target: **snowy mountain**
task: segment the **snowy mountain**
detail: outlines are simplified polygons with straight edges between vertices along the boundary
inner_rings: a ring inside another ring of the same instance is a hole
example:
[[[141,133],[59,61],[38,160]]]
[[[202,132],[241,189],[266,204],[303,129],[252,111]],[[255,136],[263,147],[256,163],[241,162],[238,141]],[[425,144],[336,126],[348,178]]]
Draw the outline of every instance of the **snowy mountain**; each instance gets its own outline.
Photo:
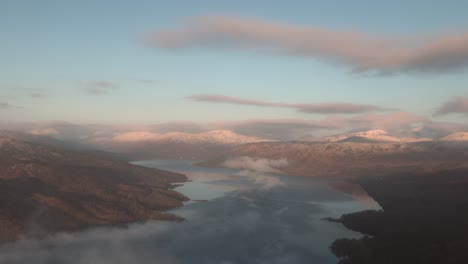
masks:
[[[340,140],[336,142],[306,142],[302,141],[286,142],[268,142],[244,144],[235,148],[225,155],[201,164],[208,166],[221,166],[227,161],[241,157],[250,157],[254,159],[266,159],[271,160],[288,159],[288,166],[281,169],[284,173],[303,176],[338,176],[342,177],[372,175],[419,171],[432,171],[456,168],[468,167],[466,155],[468,148],[464,147],[454,147],[444,142],[433,141],[429,142],[361,142]]]
[[[133,159],[158,159],[162,158],[181,159],[205,159],[212,158],[225,153],[235,147],[246,143],[265,142],[271,142],[272,140],[258,138],[241,135],[231,131],[225,130],[214,130],[201,133],[183,133],[179,132],[161,133],[156,133],[140,131],[135,131],[120,133],[108,139],[101,140],[95,143],[105,150],[121,153]]]
[[[272,140],[261,139],[238,134],[234,132],[226,130],[215,130],[207,132],[192,134],[188,133],[174,132],[161,134],[148,132],[127,132],[114,136],[111,140],[122,142],[132,142],[145,141],[162,142],[169,143],[167,142],[182,143],[210,143],[217,144],[236,145],[255,142],[271,141]]]
[[[438,140],[441,141],[468,141],[468,132],[457,132],[444,137]]]
[[[343,141],[364,142],[411,142],[432,141],[432,139],[428,138],[398,137],[394,136],[383,130],[377,129],[379,130],[371,130],[342,134],[324,137],[315,141],[326,143],[339,142]]]

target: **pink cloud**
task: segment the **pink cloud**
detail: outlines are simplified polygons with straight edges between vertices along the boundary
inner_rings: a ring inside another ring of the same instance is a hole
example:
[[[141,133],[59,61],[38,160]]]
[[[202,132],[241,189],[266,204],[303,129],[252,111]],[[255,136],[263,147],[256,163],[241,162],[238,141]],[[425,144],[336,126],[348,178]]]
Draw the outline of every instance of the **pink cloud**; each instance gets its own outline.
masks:
[[[346,65],[354,71],[373,71],[381,73],[410,72],[445,72],[465,69],[468,65],[468,32],[439,35],[402,36],[388,35],[374,35],[358,32],[333,30],[324,28],[293,25],[262,20],[222,16],[207,16],[193,19],[187,22],[182,28],[152,32],[146,35],[145,42],[151,47],[168,49],[205,48],[240,49],[259,51],[274,54],[316,58],[325,61]]]
[[[379,111],[387,111],[392,109],[388,109],[372,105],[368,105],[348,103],[344,102],[332,103],[301,104],[284,103],[263,101],[240,98],[221,95],[207,94],[202,95],[194,95],[187,98],[198,102],[199,101],[217,103],[221,103],[265,107],[274,107],[291,108],[301,112],[310,113],[330,114],[347,113],[345,114],[354,113],[359,113]]]

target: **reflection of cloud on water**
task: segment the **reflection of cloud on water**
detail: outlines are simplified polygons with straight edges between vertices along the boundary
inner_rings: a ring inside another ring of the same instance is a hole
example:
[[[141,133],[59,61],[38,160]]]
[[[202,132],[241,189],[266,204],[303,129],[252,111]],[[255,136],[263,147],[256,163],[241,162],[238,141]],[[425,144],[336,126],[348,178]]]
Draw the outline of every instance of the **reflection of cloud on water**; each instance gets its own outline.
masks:
[[[234,175],[245,177],[253,182],[260,187],[257,188],[262,191],[266,191],[279,187],[283,187],[287,185],[278,178],[274,176],[269,176],[265,174],[248,170],[243,170],[238,173]]]
[[[195,203],[180,209],[185,211],[187,220],[181,223],[156,222],[130,225],[128,229],[110,228],[103,228],[72,235],[68,234],[58,235],[42,241],[21,241],[0,247],[0,263],[68,263],[72,264],[109,263],[123,264],[130,263],[146,264],[153,263],[171,264],[250,263],[335,263],[336,259],[328,253],[328,245],[333,238],[318,237],[314,232],[314,227],[309,217],[322,211],[318,206],[310,205],[306,207],[283,203],[272,199],[258,199],[265,195],[252,190],[248,192],[237,192],[238,197],[230,196],[221,197],[206,203]],[[313,243],[320,243],[318,247],[310,248]]]

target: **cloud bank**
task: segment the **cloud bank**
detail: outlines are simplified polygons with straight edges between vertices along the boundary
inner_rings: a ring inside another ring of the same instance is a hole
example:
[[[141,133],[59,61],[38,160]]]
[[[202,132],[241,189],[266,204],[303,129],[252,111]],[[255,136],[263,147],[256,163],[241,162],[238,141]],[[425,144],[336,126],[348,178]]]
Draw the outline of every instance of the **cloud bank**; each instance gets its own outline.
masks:
[[[456,32],[449,34],[431,34],[415,36],[402,36],[379,34],[372,35],[367,33],[348,31],[341,31],[324,28],[294,25],[263,20],[230,16],[204,16],[189,20],[180,28],[161,30],[148,33],[144,42],[151,47],[175,50],[194,48],[223,49],[232,49],[258,51],[276,55],[286,55],[311,58],[344,65],[355,71],[362,72],[394,73],[401,72],[443,72],[458,71],[466,69],[468,65],[468,32]]]
[[[248,170],[256,172],[265,173],[280,173],[280,169],[288,166],[289,162],[285,158],[279,159],[275,159],[255,158],[245,156],[241,157],[237,157],[233,159],[226,160],[222,165],[226,167],[235,169]]]
[[[448,101],[443,104],[440,108],[435,114],[436,115],[445,115],[455,113],[468,115],[468,97],[467,97],[457,96],[459,97],[455,97]]]
[[[273,107],[290,108],[295,109],[300,112],[308,113],[329,114],[344,114],[359,113],[379,111],[387,111],[392,109],[388,109],[372,105],[367,105],[348,103],[328,103],[306,104],[299,104],[283,103],[263,101],[254,100],[213,94],[202,94],[200,95],[193,95],[188,97],[188,99],[195,101],[232,104],[239,105],[244,105],[262,107]]]

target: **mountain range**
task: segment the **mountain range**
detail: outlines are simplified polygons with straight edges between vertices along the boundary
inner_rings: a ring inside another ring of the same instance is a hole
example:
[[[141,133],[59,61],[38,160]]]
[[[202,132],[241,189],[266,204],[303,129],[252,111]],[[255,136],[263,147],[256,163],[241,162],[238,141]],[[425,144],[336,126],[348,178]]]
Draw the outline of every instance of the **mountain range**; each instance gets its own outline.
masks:
[[[305,141],[277,142],[265,142],[245,144],[234,148],[227,155],[199,164],[207,166],[223,166],[227,161],[244,157],[249,157],[253,159],[265,159],[274,160],[287,159],[289,164],[280,170],[284,173],[306,176],[330,176],[351,177],[355,176],[387,174],[393,172],[422,171],[433,171],[464,167],[468,167],[468,140],[465,140],[468,133],[456,133],[438,140],[399,138],[391,136],[383,130],[373,130],[354,133],[350,133],[317,139],[311,142]]]
[[[173,132],[160,134],[156,133],[136,131],[120,133],[109,138],[95,140],[89,144],[94,144],[98,148],[111,152],[119,153],[134,160],[149,159],[189,159],[193,160],[210,159],[226,153],[233,148],[243,144],[255,142],[268,142],[273,140],[252,137],[241,135],[231,131],[225,130],[214,130],[201,133],[189,133]]]

